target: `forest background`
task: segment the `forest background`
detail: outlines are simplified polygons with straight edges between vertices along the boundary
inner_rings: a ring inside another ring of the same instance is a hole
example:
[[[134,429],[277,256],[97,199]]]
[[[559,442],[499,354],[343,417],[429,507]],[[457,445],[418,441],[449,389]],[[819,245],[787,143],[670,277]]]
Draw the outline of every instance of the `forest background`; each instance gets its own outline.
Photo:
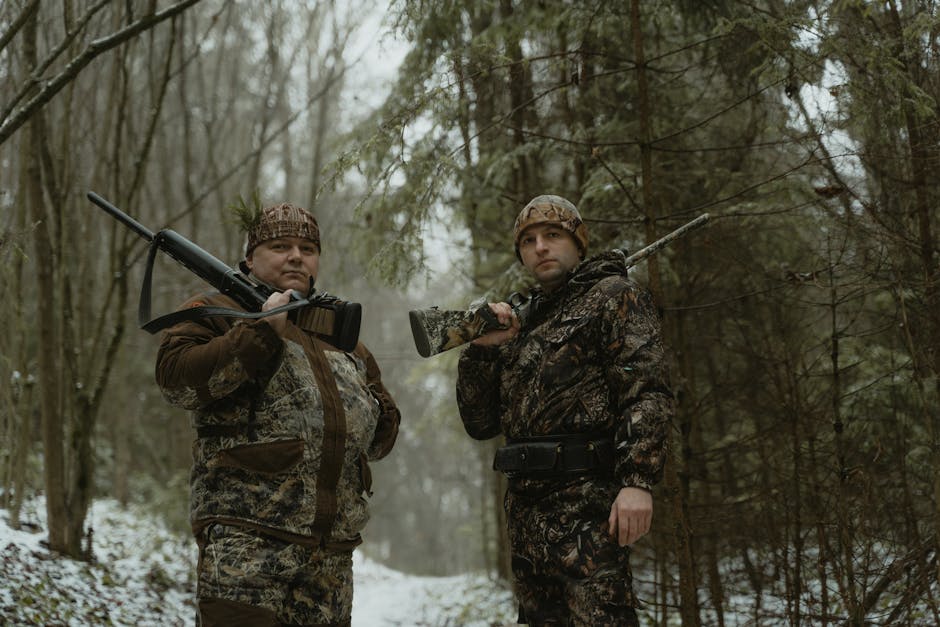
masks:
[[[96,191],[154,230],[171,227],[233,265],[244,245],[225,207],[257,191],[267,204],[287,200],[313,208],[325,233],[320,288],[364,304],[363,334],[403,412],[402,434],[391,457],[375,465],[374,515],[361,550],[393,568],[430,575],[481,570],[508,577],[498,476],[489,469],[495,442],[472,443],[461,428],[452,394],[457,350],[428,360],[417,357],[406,320],[408,309],[433,305],[462,308],[478,296],[500,299],[526,284],[512,253],[510,222],[528,198],[554,192],[577,202],[590,230],[592,253],[620,245],[635,250],[705,211],[712,223],[632,271],[660,303],[679,405],[666,475],[657,490],[654,532],[634,549],[637,585],[656,624],[721,625],[732,606],[754,618],[794,624],[940,624],[940,519],[938,207],[940,196],[940,19],[936,1],[486,1],[308,2],[5,0],[0,7],[0,497],[15,525],[25,498],[45,494],[50,547],[80,560],[94,550],[86,518],[91,499],[107,496],[152,508],[185,534],[190,432],[187,416],[164,403],[151,377],[157,339],[137,330],[134,313],[147,244],[86,201],[86,191]],[[204,284],[162,257],[155,272],[155,312],[168,312]],[[405,52],[395,74],[382,81],[396,49]],[[369,53],[365,42],[395,44]]]

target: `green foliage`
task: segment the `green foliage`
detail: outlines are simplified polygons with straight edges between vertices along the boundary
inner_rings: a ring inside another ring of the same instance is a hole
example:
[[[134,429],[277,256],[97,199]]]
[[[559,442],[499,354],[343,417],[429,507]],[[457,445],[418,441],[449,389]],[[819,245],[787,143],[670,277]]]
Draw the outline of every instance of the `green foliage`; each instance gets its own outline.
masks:
[[[237,200],[229,205],[225,208],[231,213],[233,223],[237,225],[241,232],[246,233],[257,227],[260,223],[264,207],[260,197],[260,190],[255,190],[247,202],[240,194]]]
[[[694,555],[708,547],[721,562],[759,545],[775,578],[801,586],[811,541],[823,559],[834,611],[857,617],[859,594],[877,585],[879,541],[891,537],[888,553],[897,558],[922,525],[935,534],[937,497],[929,478],[938,472],[935,351],[940,325],[936,284],[936,240],[936,161],[938,85],[935,50],[937,3],[639,3],[646,85],[639,78],[630,3],[474,3],[454,1],[444,3],[398,2],[396,28],[414,44],[387,99],[357,137],[361,171],[374,193],[361,207],[381,234],[367,253],[399,282],[422,270],[427,250],[420,240],[446,211],[468,236],[449,251],[477,295],[525,284],[506,235],[517,210],[535,193],[557,193],[576,201],[589,226],[592,252],[623,244],[634,250],[704,210],[714,215],[709,229],[658,254],[656,277],[633,271],[639,280],[658,278],[680,402],[677,481],[686,481],[675,508],[659,508],[662,534],[691,525]],[[932,592],[922,589],[890,611],[913,617]],[[714,577],[700,563],[688,582]],[[791,622],[801,622],[799,603],[783,611]],[[768,582],[761,573],[743,585],[759,588]],[[815,95],[832,97],[830,109],[819,109]],[[805,599],[806,590],[787,588],[782,594]],[[728,508],[739,523],[728,533]],[[687,507],[692,520],[672,519]],[[671,567],[679,558],[659,555]],[[720,576],[708,584],[720,590]]]

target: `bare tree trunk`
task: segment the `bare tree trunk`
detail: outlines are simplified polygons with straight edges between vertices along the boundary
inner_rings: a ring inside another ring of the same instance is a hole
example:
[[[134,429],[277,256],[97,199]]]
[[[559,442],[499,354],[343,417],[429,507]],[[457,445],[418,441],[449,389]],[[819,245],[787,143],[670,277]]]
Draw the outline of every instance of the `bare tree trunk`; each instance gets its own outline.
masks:
[[[9,360],[9,367],[0,369],[0,373],[8,375],[5,385],[0,386],[0,401],[4,409],[0,413],[3,417],[2,424],[7,459],[2,468],[2,500],[0,506],[7,508],[9,515],[9,525],[16,530],[20,527],[20,514],[27,487],[27,463],[32,444],[32,426],[35,380],[26,362],[23,339],[29,334],[22,332],[9,335],[16,341],[16,346],[0,341],[0,354],[7,356]],[[12,303],[12,318],[7,320],[7,329],[25,329],[25,320],[22,314],[20,267],[14,269],[13,285],[8,302]],[[15,266],[22,265],[16,260]]]
[[[845,427],[842,415],[842,382],[840,368],[840,331],[838,325],[838,296],[836,290],[836,281],[830,260],[829,276],[830,284],[830,349],[831,371],[831,401],[832,423],[836,456],[838,485],[836,489],[837,508],[836,515],[836,531],[841,559],[843,563],[843,599],[849,618],[849,624],[864,624],[864,615],[859,615],[860,608],[856,588],[856,581],[854,559],[854,521],[849,510],[849,474],[847,466],[844,436]]]
[[[26,313],[24,289],[24,256],[13,248],[14,242],[28,238],[25,195],[27,176],[26,168],[20,168],[17,174],[18,188],[14,205],[13,233],[4,233],[0,245],[0,258],[3,264],[0,275],[9,274],[9,280],[0,296],[9,305],[0,316],[0,323],[7,330],[6,337],[0,340],[0,355],[6,356],[5,368],[0,367],[0,373],[8,374],[4,385],[0,385],[0,397],[6,408],[4,426],[4,441],[9,447],[7,462],[3,469],[3,506],[8,508],[11,528],[19,528],[21,508],[25,497],[27,460],[32,447],[33,399],[35,380],[27,353],[27,320],[32,314]],[[27,163],[28,142],[19,142],[20,163]]]
[[[679,442],[675,442],[675,436],[670,438],[673,451],[665,470],[665,484],[673,500],[676,545],[679,564],[680,612],[684,626],[700,625],[699,607],[697,596],[697,577],[692,546],[692,529],[688,508],[690,489],[689,484],[691,468],[689,457],[692,451],[691,438],[691,417],[681,403],[677,409],[677,418],[679,422]],[[639,119],[639,140],[642,177],[642,194],[645,213],[646,242],[651,242],[656,240],[656,221],[658,217],[658,207],[654,189],[652,167],[652,126],[650,108],[651,95],[648,87],[642,25],[640,15],[640,0],[631,0],[631,28],[633,39],[637,81],[637,103]],[[658,259],[654,254],[647,262],[648,282],[656,302],[663,303],[663,294]]]
[[[706,546],[706,564],[709,580],[709,589],[713,608],[717,615],[719,625],[724,625],[724,614],[725,596],[721,572],[721,560],[725,552],[720,541],[725,525],[713,523]],[[721,487],[717,495],[709,491],[705,498],[708,503],[727,502],[729,495],[732,501],[739,492],[733,474],[733,463],[727,447],[723,447],[718,475]],[[717,434],[727,433],[730,427],[726,415],[727,410],[723,394],[711,394]],[[714,390],[722,385],[721,376],[713,353],[708,352],[705,357],[707,381],[703,382],[705,388]],[[722,517],[731,520],[742,517],[743,509],[735,502]],[[701,407],[700,412],[707,412],[706,408]],[[717,332],[720,339],[721,333],[720,327]],[[685,251],[686,246],[681,246],[680,250]]]
[[[512,141],[515,148],[522,148],[527,141],[524,133],[529,107],[526,102],[531,91],[529,78],[526,71],[527,66],[523,61],[521,45],[517,36],[513,35],[505,41],[506,50],[511,62],[509,70],[510,117],[513,128]],[[514,183],[512,192],[520,202],[527,202],[536,192],[533,185],[537,177],[533,176],[528,159],[523,152],[513,160],[514,172]],[[504,22],[509,23],[513,18],[513,8],[511,0],[500,0],[500,16]],[[512,29],[508,33],[515,33]]]
[[[35,227],[34,236],[34,253],[36,259],[46,260],[42,263],[34,263],[37,284],[44,295],[44,301],[37,311],[38,347],[38,376],[41,400],[41,428],[44,454],[44,475],[49,545],[54,550],[74,556],[78,556],[78,547],[69,545],[66,520],[67,516],[66,467],[62,445],[65,431],[63,426],[61,376],[61,347],[56,316],[58,289],[52,260],[56,255],[55,239],[51,231],[52,225],[45,207],[42,182],[41,149],[44,115],[38,111],[28,122],[25,136],[26,148],[25,168],[26,198]],[[27,67],[36,67],[37,20],[35,13],[28,21],[24,29],[24,55]]]
[[[790,388],[794,396],[793,401],[795,411],[789,416],[790,434],[790,460],[792,472],[788,483],[793,493],[788,492],[790,505],[787,509],[788,529],[791,535],[790,542],[795,559],[787,563],[787,578],[788,588],[787,601],[791,625],[801,625],[803,583],[802,570],[804,551],[803,495],[801,487],[804,480],[802,467],[803,467],[801,416],[797,402],[799,395],[799,383],[792,379]],[[795,379],[796,363],[791,363],[787,369],[787,378]]]
[[[933,233],[933,218],[935,214],[938,195],[934,193],[932,198],[928,190],[936,188],[938,168],[929,168],[935,161],[936,136],[928,140],[924,136],[928,131],[922,129],[923,120],[915,115],[911,104],[908,100],[905,107],[905,121],[908,134],[915,200],[914,209],[919,243],[920,263],[925,289],[925,299],[922,341],[924,355],[921,359],[912,354],[915,359],[915,368],[923,370],[934,382],[929,394],[934,400],[927,416],[930,422],[933,482],[935,545],[940,547],[940,412],[937,408],[936,399],[940,398],[940,344],[940,273],[936,261],[936,246]],[[891,1],[892,15],[897,21],[899,41],[903,41],[896,6]],[[938,561],[936,576],[940,582],[940,561]]]
[[[321,185],[321,175],[324,165],[325,142],[329,123],[332,117],[330,98],[323,98],[321,105],[318,109],[315,124],[311,124],[311,137],[313,153],[310,169],[310,183],[307,195],[307,206],[313,210],[318,192]],[[312,84],[314,74],[310,62],[312,58],[308,57],[307,74],[310,79],[307,88],[309,98],[316,90],[316,85]]]
[[[331,122],[335,117],[336,97],[331,88],[331,93],[325,94],[320,100],[320,105],[317,110],[314,122],[309,123],[313,153],[309,173],[310,180],[307,195],[307,206],[313,208],[322,183],[322,174],[329,152],[326,144]],[[337,43],[326,57],[319,59],[319,66],[315,68],[313,62],[315,55],[313,50],[308,50],[306,62],[308,81],[306,86],[308,101],[312,102],[318,90],[318,81],[324,76],[332,76],[338,64],[342,63],[342,47]],[[318,9],[310,14],[308,30],[312,35],[319,32],[325,21]],[[334,42],[339,42],[342,38],[334,22],[331,37]]]
[[[471,128],[477,132],[489,125],[499,109],[498,96],[495,92],[496,82],[481,75],[481,70],[489,61],[478,48],[471,52],[467,66],[462,68],[468,72],[460,74],[472,88],[466,91],[463,80],[460,85],[460,93],[467,99],[461,110],[472,110],[461,126],[464,139],[463,152],[469,171],[472,158],[471,139],[474,135]],[[503,504],[506,487],[505,477],[491,470],[491,461],[497,447],[503,443],[501,437],[485,445],[486,459],[481,460],[481,472],[492,474],[487,480],[490,490],[485,508],[492,512],[495,521],[493,541],[496,548],[495,561],[496,571],[499,577],[512,582],[511,555],[506,517]],[[485,6],[471,8],[470,26],[471,37],[475,37],[486,30],[492,24],[493,16]],[[481,229],[478,217],[483,209],[472,200],[473,194],[465,190],[469,198],[465,222],[471,230],[475,239],[482,239]],[[477,154],[482,156],[501,152],[500,139],[492,140],[494,144],[488,144],[482,136],[477,136],[478,148]],[[473,269],[475,282],[479,282],[484,266],[480,248],[475,246],[473,250]],[[525,193],[519,187],[519,164],[515,164],[511,178],[513,194]],[[455,55],[456,63],[460,60]],[[501,11],[507,8],[500,6]]]
[[[31,374],[23,376],[15,398],[10,417],[16,428],[12,438],[8,441],[13,443],[13,449],[10,456],[8,482],[6,494],[13,494],[6,504],[9,514],[10,526],[17,530],[20,525],[20,516],[27,489],[27,470],[28,455],[32,447],[32,422],[34,402],[35,382]]]

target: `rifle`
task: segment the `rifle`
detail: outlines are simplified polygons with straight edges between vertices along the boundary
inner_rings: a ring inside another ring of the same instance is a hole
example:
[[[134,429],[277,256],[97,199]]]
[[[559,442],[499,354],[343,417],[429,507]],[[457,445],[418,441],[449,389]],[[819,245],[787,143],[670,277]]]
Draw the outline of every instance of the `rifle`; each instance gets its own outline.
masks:
[[[87,192],[87,198],[150,243],[145,274],[141,289],[138,311],[138,321],[140,328],[152,334],[180,322],[201,317],[216,316],[257,319],[287,311],[290,319],[300,327],[319,335],[327,342],[346,352],[353,351],[358,342],[361,317],[361,304],[343,301],[327,293],[311,293],[305,297],[296,291],[292,291],[290,303],[261,313],[261,307],[274,291],[267,286],[256,283],[244,274],[226,264],[173,230],[163,229],[155,233],[94,192]],[[246,310],[207,306],[195,307],[171,313],[151,320],[151,288],[153,268],[157,250],[161,250],[223,294],[230,297]]]
[[[488,304],[483,302],[482,306],[474,307],[467,311],[453,310],[442,310],[436,307],[408,312],[416,349],[421,357],[428,357],[451,349],[471,341],[491,331],[507,328],[499,324]],[[627,256],[626,251],[619,248],[614,250],[624,256],[624,261],[628,269],[690,231],[703,226],[710,218],[709,214],[705,213],[631,255]],[[520,325],[524,326],[529,313],[530,299],[515,291],[507,300],[519,320]]]

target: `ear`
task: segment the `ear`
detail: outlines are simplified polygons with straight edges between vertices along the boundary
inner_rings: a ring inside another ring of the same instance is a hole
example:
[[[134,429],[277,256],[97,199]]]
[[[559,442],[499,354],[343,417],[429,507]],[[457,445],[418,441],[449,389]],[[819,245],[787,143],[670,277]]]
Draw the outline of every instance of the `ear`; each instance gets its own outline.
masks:
[[[250,271],[253,267],[253,251],[249,252],[245,259],[245,264],[249,270]]]

